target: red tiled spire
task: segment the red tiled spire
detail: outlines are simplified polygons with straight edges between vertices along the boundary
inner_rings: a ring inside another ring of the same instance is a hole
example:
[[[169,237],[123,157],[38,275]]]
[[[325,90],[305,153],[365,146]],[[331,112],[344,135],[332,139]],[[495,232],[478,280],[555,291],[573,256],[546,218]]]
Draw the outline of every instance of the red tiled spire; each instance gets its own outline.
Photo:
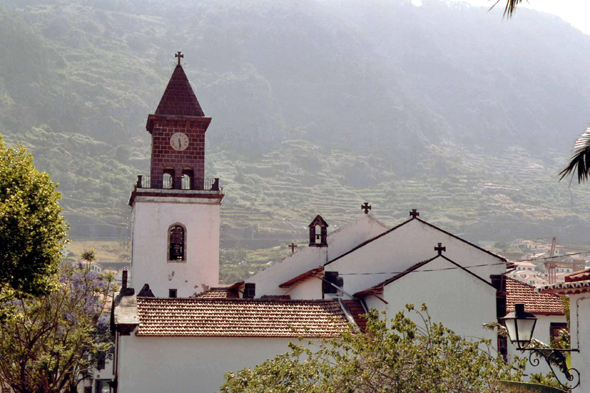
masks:
[[[177,65],[173,73],[166,89],[155,113],[157,115],[188,116],[203,117],[204,113],[196,97],[185,73],[181,65]]]

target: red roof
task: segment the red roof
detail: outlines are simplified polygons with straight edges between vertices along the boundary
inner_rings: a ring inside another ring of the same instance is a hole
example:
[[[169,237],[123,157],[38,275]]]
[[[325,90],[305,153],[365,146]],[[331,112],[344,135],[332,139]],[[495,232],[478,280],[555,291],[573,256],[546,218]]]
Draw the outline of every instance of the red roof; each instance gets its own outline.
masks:
[[[209,299],[232,298],[239,298],[237,289],[229,287],[218,287],[220,288],[215,287],[210,289],[194,295],[193,298]]]
[[[157,115],[188,116],[203,117],[204,113],[197,99],[181,65],[177,65],[173,73],[166,89],[155,113]]]
[[[590,269],[586,269],[586,270],[581,271],[569,274],[570,275],[565,276],[565,282],[576,282],[590,280]]]
[[[515,303],[524,303],[526,311],[534,314],[545,315],[564,315],[563,306],[560,296],[549,293],[539,293],[535,291],[535,288],[512,278],[506,277],[506,314],[515,310]]]
[[[350,325],[338,301],[330,300],[294,300],[286,301],[251,299],[216,299],[182,298],[137,298],[138,310],[140,321],[136,336],[205,337],[294,337],[319,338],[336,337]]]

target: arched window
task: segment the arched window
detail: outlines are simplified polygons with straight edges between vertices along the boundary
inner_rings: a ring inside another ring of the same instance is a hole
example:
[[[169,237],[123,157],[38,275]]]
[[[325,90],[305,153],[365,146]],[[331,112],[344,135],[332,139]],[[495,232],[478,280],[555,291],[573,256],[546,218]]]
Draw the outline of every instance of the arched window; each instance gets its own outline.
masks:
[[[164,169],[162,185],[162,188],[167,189],[172,189],[174,186],[174,169]]]
[[[193,189],[192,185],[193,181],[194,171],[190,169],[183,169],[182,172],[181,185],[181,189]]]
[[[315,244],[321,244],[322,240],[321,237],[322,229],[320,225],[319,224],[315,226]]]
[[[185,231],[183,227],[179,225],[173,225],[169,231],[169,260],[174,261],[185,260]]]

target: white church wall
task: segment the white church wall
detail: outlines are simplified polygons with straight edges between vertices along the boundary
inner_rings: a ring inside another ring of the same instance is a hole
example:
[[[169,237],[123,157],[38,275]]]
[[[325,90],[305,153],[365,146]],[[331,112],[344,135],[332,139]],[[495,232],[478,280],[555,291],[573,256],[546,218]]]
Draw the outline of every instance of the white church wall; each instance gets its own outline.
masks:
[[[327,260],[327,251],[325,247],[307,247],[293,254],[292,254],[280,261],[276,262],[272,265],[250,277],[245,281],[256,284],[256,298],[261,297],[264,295],[283,295],[287,293],[288,289],[279,288],[279,285],[295,277],[312,269],[323,266]]]
[[[217,199],[175,198],[152,198],[148,201],[139,196],[135,201],[132,219],[133,232],[132,251],[132,285],[138,292],[146,282],[157,297],[168,297],[170,289],[177,289],[177,297],[187,297],[204,290],[204,286],[218,286],[219,262],[220,205]],[[177,262],[168,261],[168,231],[171,225],[181,223],[186,229],[185,236],[186,260]]]
[[[322,299],[322,279],[311,277],[293,287],[285,292],[286,295],[290,295],[291,299]]]
[[[344,226],[329,234],[327,239],[328,247],[328,260],[334,259],[342,255],[367,240],[379,235],[389,229],[389,228],[370,215],[363,215],[354,221]]]
[[[404,225],[325,266],[325,271],[337,271],[344,276],[344,287],[345,291],[352,294],[369,288],[393,276],[395,272],[401,272],[422,261],[433,258],[437,254],[434,248],[440,241],[446,248],[445,256],[459,264],[466,267],[485,264],[486,266],[473,268],[472,271],[484,279],[490,282],[490,275],[503,273],[506,268],[505,264],[498,258],[469,244],[436,229],[417,220],[412,220]],[[372,272],[392,272],[389,274],[349,275],[349,273],[370,273]]]
[[[393,318],[397,312],[405,310],[405,304],[414,304],[416,309],[420,309],[422,302],[427,305],[429,314],[434,322],[439,322],[456,333],[467,338],[473,337],[490,339],[496,346],[496,333],[482,328],[484,323],[496,321],[496,289],[464,271],[459,269],[453,270],[440,270],[433,272],[418,272],[422,270],[439,269],[454,267],[450,262],[440,258],[429,263],[415,273],[410,273],[384,287],[383,299],[389,303],[385,307],[389,319]],[[422,323],[415,314],[405,313],[418,323]]]
[[[256,298],[265,295],[281,295],[287,291],[277,287],[279,285],[291,279],[312,269],[322,266],[329,261],[347,252],[365,241],[374,237],[386,231],[387,227],[369,215],[363,216],[328,235],[327,239],[328,247],[306,247],[273,264],[264,270],[250,277],[247,281],[256,284]]]
[[[294,338],[265,338],[181,337],[137,337],[133,335],[121,338],[120,364],[119,373],[119,393],[174,392],[215,393],[225,380],[224,375],[230,371],[236,371],[259,364],[279,354],[289,352],[288,342],[299,342]]]

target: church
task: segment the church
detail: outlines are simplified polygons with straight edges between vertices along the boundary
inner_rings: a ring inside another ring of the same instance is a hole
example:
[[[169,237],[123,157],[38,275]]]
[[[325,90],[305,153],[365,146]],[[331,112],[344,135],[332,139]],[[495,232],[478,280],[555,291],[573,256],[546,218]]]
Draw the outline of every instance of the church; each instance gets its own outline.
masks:
[[[491,338],[500,354],[507,354],[506,341],[481,326],[485,323],[496,322],[508,312],[514,301],[535,302],[535,291],[522,291],[528,298],[512,297],[504,275],[511,265],[507,260],[427,222],[416,209],[409,212],[408,219],[391,229],[369,214],[370,206],[365,204],[358,218],[335,231],[329,232],[329,218],[318,215],[309,225],[309,245],[242,282],[219,286],[219,252],[220,210],[224,195],[219,179],[207,179],[205,171],[205,135],[211,122],[201,107],[180,62],[182,54],[177,53],[178,62],[155,113],[148,116],[146,127],[152,138],[150,175],[139,176],[129,201],[132,211],[132,246],[131,283],[124,277],[122,290],[114,300],[110,324],[115,335],[116,347],[113,363],[113,388],[122,393],[157,391],[215,392],[223,382],[225,373],[253,366],[288,350],[288,343],[302,337],[308,340],[336,337],[351,325],[362,332],[365,320],[360,316],[373,307],[391,318],[407,304],[427,304],[431,316],[462,336]],[[558,319],[564,319],[558,295],[545,295],[553,305]]]

